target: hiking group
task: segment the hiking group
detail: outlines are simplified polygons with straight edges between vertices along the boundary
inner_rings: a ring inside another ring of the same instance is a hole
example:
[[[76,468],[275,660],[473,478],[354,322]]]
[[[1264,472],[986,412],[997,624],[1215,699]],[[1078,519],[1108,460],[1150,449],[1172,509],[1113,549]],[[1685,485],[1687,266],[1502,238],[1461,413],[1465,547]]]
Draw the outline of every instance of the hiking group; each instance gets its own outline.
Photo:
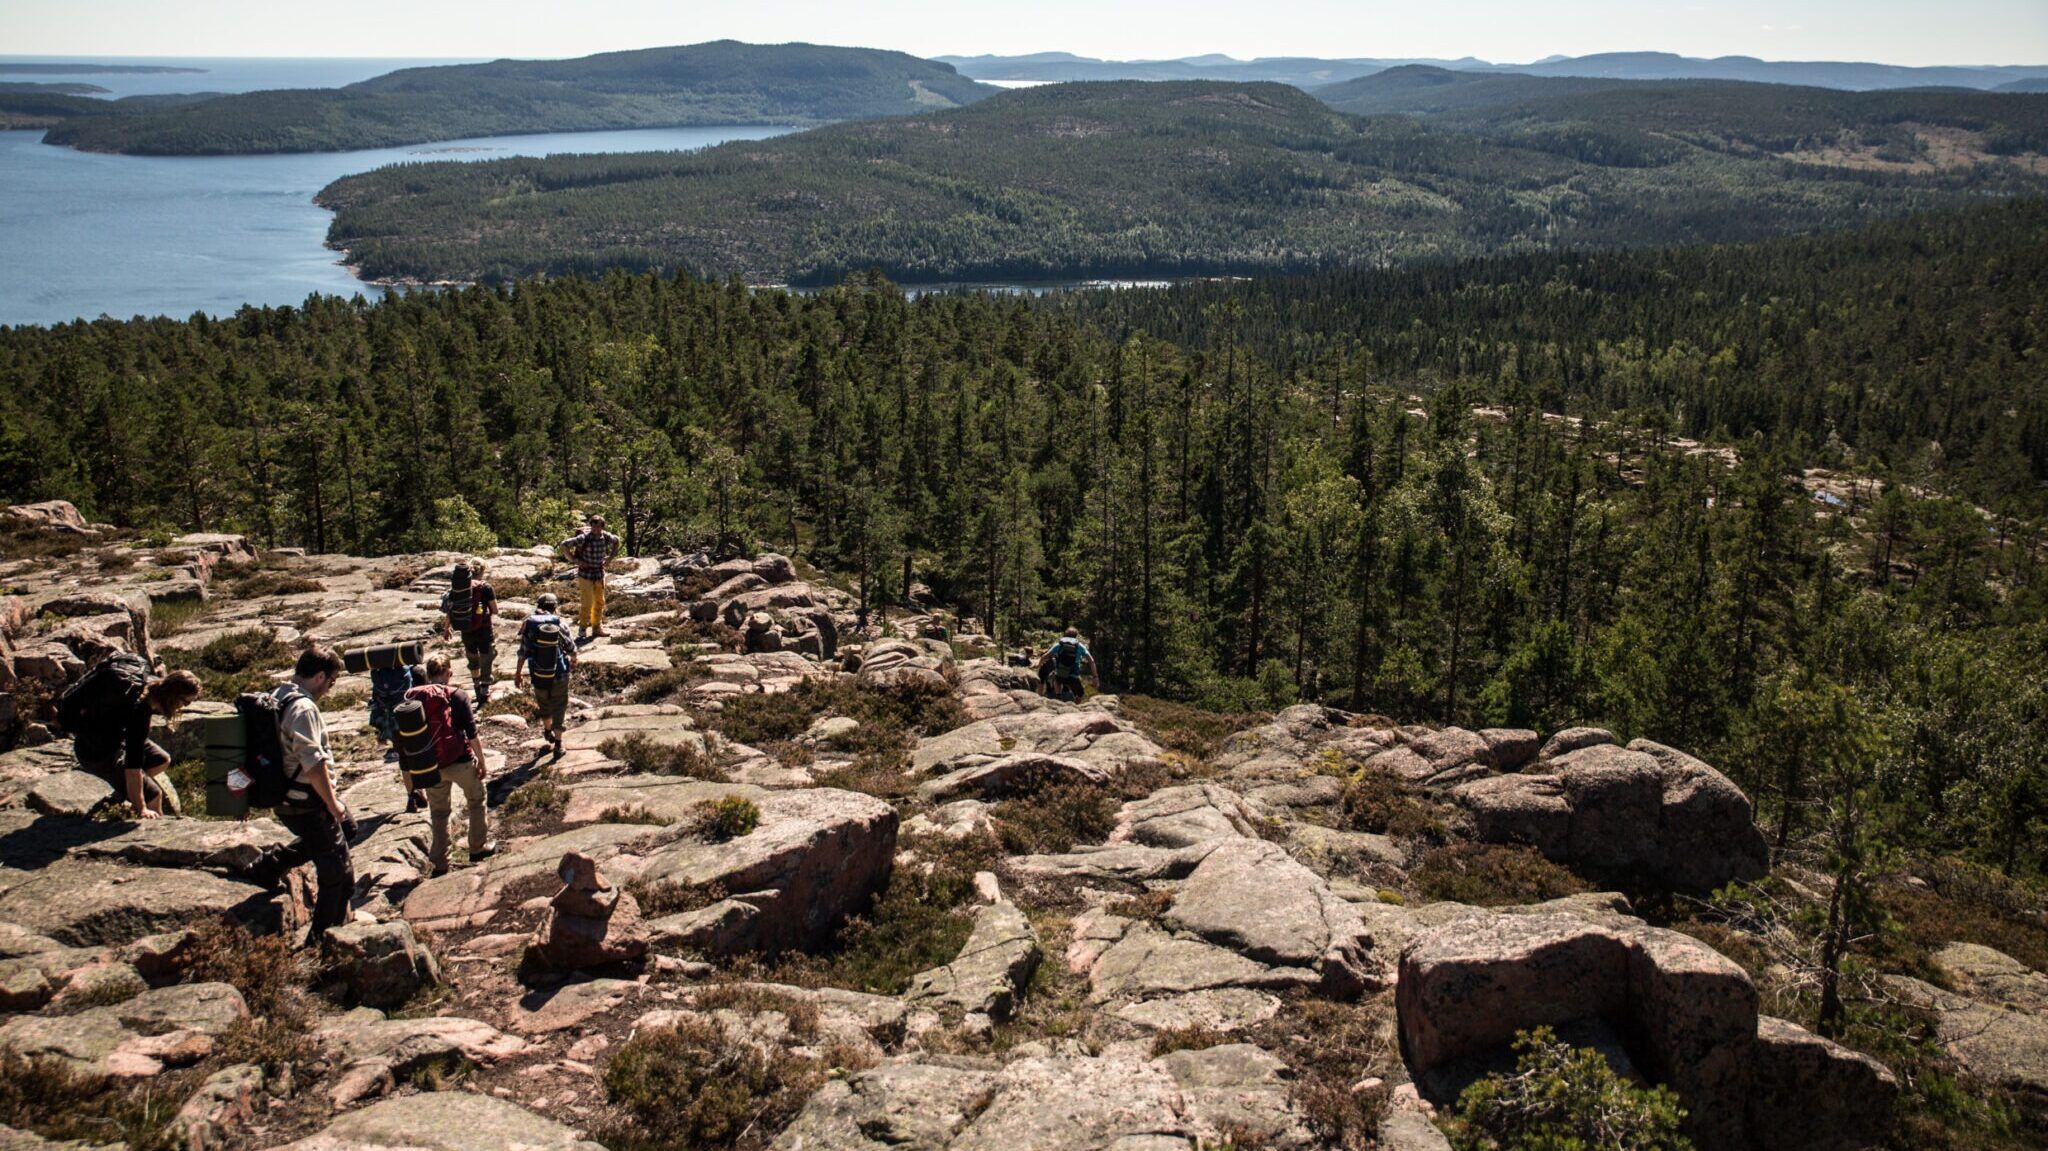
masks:
[[[248,877],[275,890],[302,864],[313,864],[315,889],[308,941],[322,944],[328,930],[347,922],[354,878],[349,848],[359,829],[336,785],[336,767],[320,702],[348,672],[368,672],[371,683],[369,720],[406,785],[407,811],[428,810],[430,826],[429,867],[435,876],[448,872],[454,791],[461,790],[466,808],[468,859],[476,863],[494,854],[487,811],[488,766],[478,732],[478,711],[488,702],[495,677],[497,597],[479,560],[456,562],[438,611],[441,639],[460,644],[475,698],[452,685],[454,661],[445,652],[424,653],[419,642],[403,642],[346,653],[310,645],[298,655],[289,678],[270,691],[245,693],[234,700],[234,715],[204,719],[208,815],[245,817],[252,810],[268,808],[295,839],[265,852]],[[202,696],[201,681],[182,669],[161,675],[140,655],[116,652],[96,664],[58,700],[58,721],[73,737],[77,766],[114,789],[102,805],[126,802],[143,821],[184,814],[178,791],[164,775],[173,756],[150,737],[156,719],[173,720]],[[521,626],[513,679],[516,689],[530,676],[542,736],[559,759],[578,644],[603,635],[606,565],[619,554],[620,541],[593,515],[584,531],[562,543],[559,550],[577,568],[578,633],[571,639],[555,593],[542,593]]]

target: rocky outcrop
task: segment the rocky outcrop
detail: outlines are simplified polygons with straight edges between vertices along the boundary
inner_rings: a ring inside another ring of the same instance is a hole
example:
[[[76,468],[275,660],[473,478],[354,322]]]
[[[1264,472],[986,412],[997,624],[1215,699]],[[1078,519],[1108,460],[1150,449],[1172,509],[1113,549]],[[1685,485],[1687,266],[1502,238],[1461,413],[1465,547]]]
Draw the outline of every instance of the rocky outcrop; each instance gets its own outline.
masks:
[[[1161,918],[1164,926],[1186,932],[1264,965],[1312,970],[1325,993],[1346,998],[1385,987],[1393,973],[1393,957],[1376,954],[1366,926],[1351,905],[1333,894],[1323,880],[1297,862],[1276,844],[1240,838],[1219,844],[1190,874]]]
[[[1008,1019],[1042,957],[1037,937],[1024,913],[1012,903],[1001,900],[978,911],[972,932],[956,958],[945,966],[915,975],[905,996],[910,1002],[948,1005],[998,1021]]]
[[[1937,951],[1933,959],[1956,990],[1945,990],[1903,975],[1888,977],[1890,988],[1904,1002],[1929,1013],[1934,1018],[1934,1040],[1969,1074],[2004,1088],[2048,1097],[2048,977],[1987,946],[1953,943]]]
[[[415,1151],[500,1151],[515,1147],[525,1151],[604,1151],[601,1145],[583,1138],[570,1128],[504,1100],[460,1090],[399,1096],[340,1116],[320,1132],[282,1147],[277,1151],[391,1151],[400,1147]]]
[[[1898,1081],[1890,1070],[1867,1056],[1849,1050],[1787,1021],[1766,1016],[1759,1018],[1749,1085],[1747,1116],[1750,1135],[1759,1151],[1859,1151],[1876,1143],[1898,1093]]]
[[[912,771],[921,777],[939,770],[953,771],[1013,754],[1031,753],[1084,761],[1110,777],[1118,776],[1128,763],[1158,761],[1164,750],[1134,727],[1103,710],[1087,706],[981,720],[920,741],[912,756]]]
[[[1690,1112],[1688,1132],[1705,1151],[1734,1151],[1761,1137],[1746,1118],[1753,1103],[1767,1115],[1775,1105],[1755,1097],[1766,1076],[1800,1070],[1811,1081],[1850,1093],[1843,1107],[1859,1111],[1865,1124],[1849,1129],[1850,1146],[1867,1137],[1883,1119],[1895,1088],[1883,1068],[1806,1043],[1797,1028],[1776,1022],[1760,1031],[1756,992],[1741,968],[1691,937],[1609,917],[1587,917],[1565,911],[1514,914],[1464,910],[1415,935],[1402,954],[1396,1000],[1402,1050],[1411,1070],[1425,1089],[1453,1094],[1461,1061],[1467,1066],[1501,1051],[1524,1029],[1589,1021],[1603,1022],[1631,1040],[1628,1057],[1644,1073],[1674,1089]]]
[[[333,979],[346,990],[349,1002],[385,1009],[401,1006],[421,990],[441,984],[441,971],[432,953],[416,939],[410,925],[401,920],[384,923],[350,923],[331,930],[327,937],[329,968]]]
[[[0,1047],[21,1055],[59,1059],[94,1073],[120,1077],[144,1078],[158,1075],[167,1067],[185,1066],[200,1061],[213,1051],[213,1039],[250,1014],[245,1001],[233,987],[220,983],[195,983],[146,991],[120,1004],[89,1009],[70,1015],[22,1015],[0,1024]]]
[[[0,920],[18,924],[66,944],[79,946],[127,942],[226,915],[257,925],[276,926],[277,916],[267,889],[195,870],[132,867],[94,860],[66,860],[29,872],[0,871]]]
[[[1478,778],[1455,786],[1450,794],[1470,812],[1478,838],[1488,842],[1529,844],[1553,860],[1599,874],[1638,874],[1660,885],[1686,891],[1708,891],[1732,881],[1756,880],[1768,871],[1768,847],[1754,823],[1750,801],[1731,781],[1698,759],[1659,744],[1639,739],[1626,749],[1598,740],[1546,759],[1538,771]],[[1576,729],[1552,738],[1551,746],[1583,742]]]
[[[1191,1144],[1220,1145],[1227,1135],[1280,1151],[1303,1151],[1317,1144],[1290,1099],[1286,1067],[1271,1054],[1247,1045],[1228,1045],[1148,1059],[1125,1049],[1094,1057],[1030,1053],[997,1067],[902,1058],[823,1087],[773,1146],[780,1151],[880,1151],[898,1146],[942,1151],[1097,1151],[1183,1151]]]

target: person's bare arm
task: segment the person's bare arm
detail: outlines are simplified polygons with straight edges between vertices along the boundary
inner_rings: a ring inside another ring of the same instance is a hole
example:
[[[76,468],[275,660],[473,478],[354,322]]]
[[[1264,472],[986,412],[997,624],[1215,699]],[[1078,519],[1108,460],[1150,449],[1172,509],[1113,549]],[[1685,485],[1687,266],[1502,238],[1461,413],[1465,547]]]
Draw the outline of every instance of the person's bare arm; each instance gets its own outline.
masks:
[[[141,819],[155,819],[160,813],[148,806],[145,797],[146,789],[145,782],[146,774],[142,769],[128,768],[123,773],[126,786],[127,798]]]
[[[334,789],[329,764],[323,761],[304,769],[302,778],[319,798],[337,823],[347,823],[347,810]]]

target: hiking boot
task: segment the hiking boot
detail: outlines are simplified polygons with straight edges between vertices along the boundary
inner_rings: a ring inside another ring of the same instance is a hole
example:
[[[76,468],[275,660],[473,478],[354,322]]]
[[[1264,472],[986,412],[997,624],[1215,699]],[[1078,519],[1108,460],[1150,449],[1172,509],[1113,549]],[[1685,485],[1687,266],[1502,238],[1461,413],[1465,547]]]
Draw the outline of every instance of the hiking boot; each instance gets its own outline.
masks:
[[[495,841],[487,843],[483,848],[470,851],[469,856],[471,862],[480,862],[488,859],[498,853],[498,846]]]
[[[449,869],[446,863],[434,865],[430,868],[429,875],[430,878],[438,878],[444,876],[448,873]]]

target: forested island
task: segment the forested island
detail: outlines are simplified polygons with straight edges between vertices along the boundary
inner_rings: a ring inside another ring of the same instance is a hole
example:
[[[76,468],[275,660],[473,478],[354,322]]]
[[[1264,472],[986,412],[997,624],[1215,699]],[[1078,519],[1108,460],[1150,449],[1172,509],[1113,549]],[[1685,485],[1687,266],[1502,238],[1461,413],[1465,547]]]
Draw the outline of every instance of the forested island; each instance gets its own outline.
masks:
[[[959,76],[951,67],[888,51],[795,44],[755,45],[724,41],[689,46],[617,52],[566,60],[516,60],[409,68],[340,88],[260,91],[219,96],[171,109],[101,103],[71,106],[44,141],[88,150],[150,155],[195,155],[331,151],[376,148],[486,135],[728,124],[812,124],[904,114],[971,103],[999,90]]]
[[[2048,99],[1963,92],[1866,94],[1718,82],[1664,83],[1455,76],[1441,87],[1425,69],[1372,77],[1327,96],[1382,114],[1354,118],[1288,85],[1197,82],[1068,84],[1012,92],[961,110],[827,128],[693,154],[579,156],[392,167],[336,181],[318,199],[337,213],[329,238],[366,277],[470,281],[626,269],[682,269],[759,281],[817,285],[872,266],[904,282],[1268,273],[1569,245],[1633,245],[1732,240],[1845,226],[1883,215],[2041,189],[2048,180]]]

